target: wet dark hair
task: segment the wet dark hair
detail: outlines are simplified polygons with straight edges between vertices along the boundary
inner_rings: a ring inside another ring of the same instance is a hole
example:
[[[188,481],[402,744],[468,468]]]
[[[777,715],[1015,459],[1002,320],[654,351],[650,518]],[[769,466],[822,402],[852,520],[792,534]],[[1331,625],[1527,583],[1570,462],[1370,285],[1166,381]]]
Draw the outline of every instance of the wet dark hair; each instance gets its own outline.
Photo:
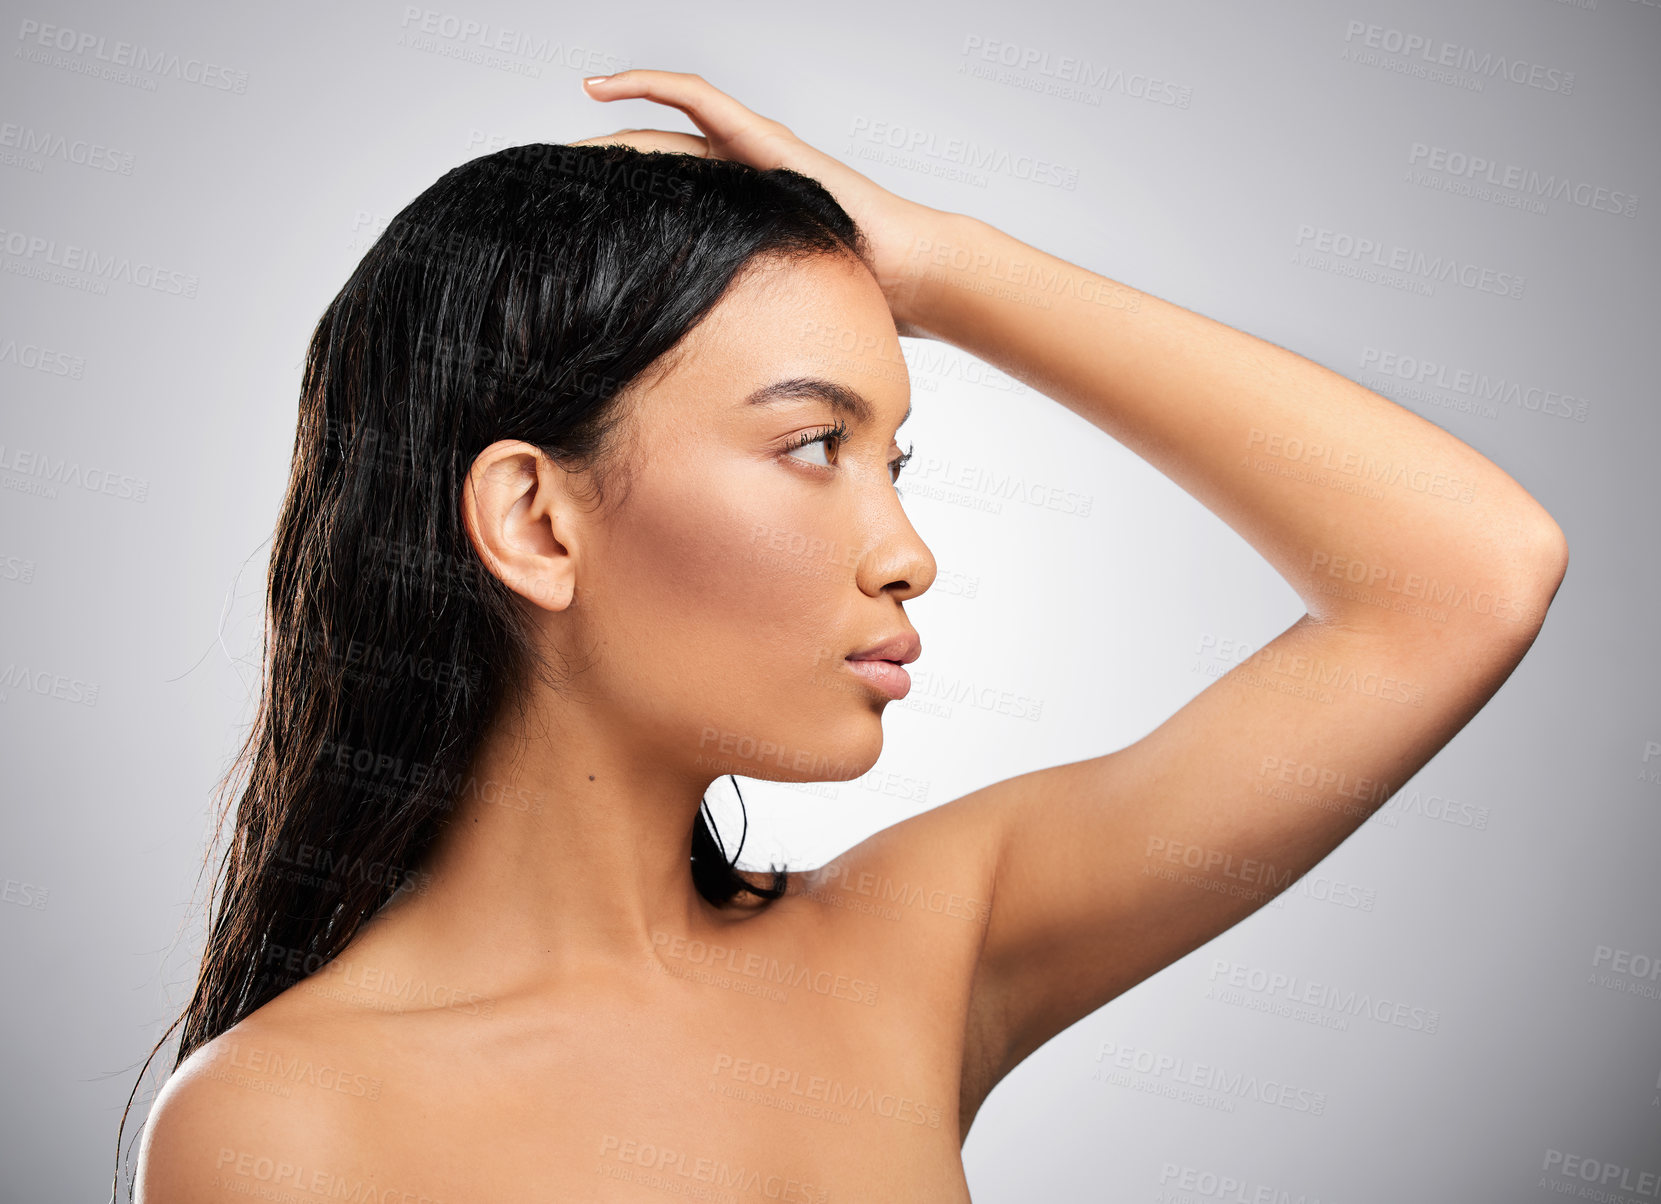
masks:
[[[759,170],[736,162],[625,147],[530,144],[482,156],[445,173],[392,220],[321,316],[306,356],[290,480],[271,544],[262,692],[255,721],[221,789],[215,845],[240,776],[247,771],[208,917],[206,946],[190,1003],[156,1044],[139,1075],[182,1023],[174,1065],[340,953],[367,919],[400,890],[420,885],[419,862],[458,801],[500,788],[466,778],[473,753],[492,722],[538,678],[558,684],[530,638],[524,601],[480,563],[461,519],[461,488],[475,456],[498,439],[522,439],[587,479],[595,506],[627,490],[628,389],[673,350],[753,261],[831,254],[866,260],[868,246],[855,223],[818,182],[788,169]],[[690,869],[697,891],[718,906],[749,892],[765,904],[784,893],[787,874],[773,868],[771,886],[746,881],[726,853],[705,806],[696,817]],[[523,792],[491,802],[527,806]]]

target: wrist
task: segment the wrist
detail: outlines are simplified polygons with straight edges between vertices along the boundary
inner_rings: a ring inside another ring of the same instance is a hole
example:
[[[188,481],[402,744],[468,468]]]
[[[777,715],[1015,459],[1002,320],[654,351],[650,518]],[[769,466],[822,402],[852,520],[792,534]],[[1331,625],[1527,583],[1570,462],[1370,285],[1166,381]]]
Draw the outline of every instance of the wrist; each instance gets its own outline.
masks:
[[[900,333],[917,337],[941,338],[940,321],[953,294],[956,278],[972,270],[976,248],[985,247],[994,228],[967,214],[921,207],[909,229],[905,247],[891,282],[884,289]]]
[[[975,238],[975,227],[984,224],[965,213],[953,213],[948,209],[934,209],[919,203],[907,224],[907,235],[891,280],[884,282],[884,294],[903,335],[909,327],[927,330],[947,268],[942,266],[961,254],[960,247],[970,246]]]

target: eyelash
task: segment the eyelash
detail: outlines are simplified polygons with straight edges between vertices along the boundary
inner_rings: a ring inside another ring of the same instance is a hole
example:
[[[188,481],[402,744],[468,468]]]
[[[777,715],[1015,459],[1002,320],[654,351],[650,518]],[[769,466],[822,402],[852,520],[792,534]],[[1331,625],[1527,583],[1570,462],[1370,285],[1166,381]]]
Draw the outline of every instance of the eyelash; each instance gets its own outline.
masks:
[[[849,429],[844,421],[840,420],[833,426],[816,431],[805,432],[795,438],[790,446],[785,449],[787,453],[818,442],[834,438],[839,445],[849,437]],[[912,451],[909,447],[904,454],[890,462],[889,466],[898,493],[897,481],[901,472],[912,457]]]

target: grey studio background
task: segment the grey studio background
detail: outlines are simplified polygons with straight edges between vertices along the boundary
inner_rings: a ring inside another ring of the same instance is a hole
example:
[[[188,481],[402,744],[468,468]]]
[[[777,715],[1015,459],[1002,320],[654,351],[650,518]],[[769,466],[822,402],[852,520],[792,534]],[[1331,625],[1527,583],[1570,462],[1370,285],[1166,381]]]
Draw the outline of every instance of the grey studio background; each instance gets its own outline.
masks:
[[[6,1201],[90,1200],[108,1193],[117,1120],[143,1056],[186,998],[202,940],[197,879],[212,797],[256,701],[264,560],[289,468],[304,340],[355,263],[396,212],[449,167],[502,146],[689,122],[644,100],[601,105],[581,94],[580,78],[636,65],[693,71],[906,197],[978,216],[1057,255],[1304,354],[1441,424],[1515,475],[1565,528],[1572,565],[1538,642],[1499,694],[1394,800],[1282,899],[1052,1040],[991,1093],[963,1151],[976,1201],[1638,1201],[1661,1168],[1661,708],[1658,704],[1656,386],[1661,4],[1624,0],[1427,3],[850,4],[789,10],[724,4],[440,4],[6,4],[0,99],[0,710],[5,768],[0,843],[3,1063],[0,1171]],[[1081,419],[945,344],[907,341],[915,406],[906,508],[941,565],[937,585],[907,608],[928,646],[911,697],[888,708],[884,757],[863,780],[794,787],[744,780],[748,863],[817,864],[880,828],[1005,776],[1123,747],[1301,614],[1299,600],[1246,543],[1165,478]],[[1403,1003],[1419,1024],[1287,1001],[1314,981],[1341,998]],[[139,1092],[127,1141],[172,1057],[163,1053]],[[737,807],[724,778],[711,796],[733,826]]]

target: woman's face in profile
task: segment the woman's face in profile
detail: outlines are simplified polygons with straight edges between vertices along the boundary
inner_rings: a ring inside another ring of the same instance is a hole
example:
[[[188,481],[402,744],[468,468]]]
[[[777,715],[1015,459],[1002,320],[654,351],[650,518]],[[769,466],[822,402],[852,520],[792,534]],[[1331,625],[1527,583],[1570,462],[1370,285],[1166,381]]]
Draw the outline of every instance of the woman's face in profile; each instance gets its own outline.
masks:
[[[905,515],[895,488],[896,432],[909,408],[910,386],[891,314],[874,277],[852,259],[817,254],[804,260],[755,262],[676,350],[667,373],[650,379],[633,398],[632,481],[622,504],[586,530],[589,545],[577,573],[578,603],[567,615],[579,628],[580,648],[595,652],[582,691],[598,689],[665,763],[704,772],[780,780],[845,780],[867,771],[882,751],[881,710],[890,699],[844,661],[883,639],[912,630],[900,604],[928,589],[936,574],[935,560]],[[837,409],[805,381],[826,382],[869,410],[865,415]],[[751,402],[755,391],[796,381],[789,394]]]

